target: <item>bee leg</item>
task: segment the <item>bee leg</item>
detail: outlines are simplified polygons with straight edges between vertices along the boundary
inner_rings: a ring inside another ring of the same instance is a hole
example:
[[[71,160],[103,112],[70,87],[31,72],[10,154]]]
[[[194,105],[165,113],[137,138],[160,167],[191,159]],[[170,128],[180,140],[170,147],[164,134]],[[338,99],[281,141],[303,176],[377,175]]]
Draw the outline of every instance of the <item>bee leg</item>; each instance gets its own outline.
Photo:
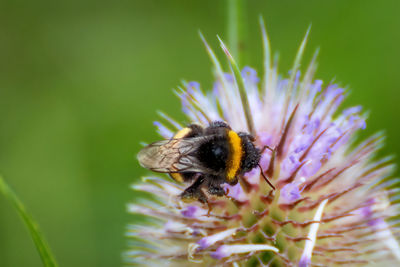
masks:
[[[225,190],[220,186],[222,185],[212,185],[212,186],[210,185],[208,189],[208,192],[213,195],[220,196],[224,196],[225,194]]]
[[[203,175],[200,175],[192,185],[185,189],[183,193],[180,194],[181,199],[185,202],[190,202],[198,200],[199,202],[203,203],[207,203],[207,198],[201,189],[201,186],[205,180]]]
[[[237,184],[239,179],[237,178],[239,177],[235,177],[234,180],[230,181],[229,184],[229,185],[233,186]]]
[[[205,180],[207,181],[208,193],[212,195],[221,196],[225,195],[225,190],[220,186],[226,181],[219,176],[211,175],[207,175],[206,179]]]

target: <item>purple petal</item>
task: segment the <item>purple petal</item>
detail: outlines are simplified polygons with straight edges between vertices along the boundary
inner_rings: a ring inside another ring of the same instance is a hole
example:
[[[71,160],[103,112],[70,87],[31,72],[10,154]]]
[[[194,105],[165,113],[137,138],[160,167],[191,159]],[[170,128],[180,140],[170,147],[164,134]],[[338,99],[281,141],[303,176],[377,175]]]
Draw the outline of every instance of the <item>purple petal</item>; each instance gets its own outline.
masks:
[[[352,107],[344,110],[343,113],[344,115],[348,115],[358,113],[362,110],[362,107],[360,106],[354,106],[356,107]]]
[[[258,78],[256,70],[253,69],[247,66],[245,67],[244,67],[242,71],[242,75],[246,81],[256,84],[259,82],[259,78]]]
[[[217,250],[211,253],[210,254],[212,258],[217,259],[221,259],[226,257],[230,255],[227,247],[225,246],[220,246]]]
[[[157,121],[155,121],[152,123],[156,126],[159,133],[159,134],[165,138],[169,139],[170,138],[173,136],[173,132],[164,126],[164,125]]]
[[[194,218],[198,217],[196,216],[200,208],[196,206],[187,206],[189,207],[185,207],[187,208],[183,210],[182,209],[181,214],[184,216],[188,218]]]
[[[317,173],[319,169],[320,169],[322,165],[320,160],[317,158],[316,160],[312,160],[307,163],[301,168],[300,173],[301,175],[306,177],[310,177]]]
[[[294,182],[287,184],[281,189],[279,202],[281,203],[285,203],[285,204],[294,202],[302,197],[301,196],[300,192],[301,193],[299,189],[298,183]]]
[[[189,82],[187,87],[190,88],[192,88],[196,90],[199,90],[200,86],[199,82],[193,81],[191,81]]]
[[[229,193],[227,195],[239,201],[243,202],[248,200],[248,198],[246,194],[243,190],[240,184],[239,183],[233,186],[227,184],[223,184],[223,187],[226,193],[229,189]]]

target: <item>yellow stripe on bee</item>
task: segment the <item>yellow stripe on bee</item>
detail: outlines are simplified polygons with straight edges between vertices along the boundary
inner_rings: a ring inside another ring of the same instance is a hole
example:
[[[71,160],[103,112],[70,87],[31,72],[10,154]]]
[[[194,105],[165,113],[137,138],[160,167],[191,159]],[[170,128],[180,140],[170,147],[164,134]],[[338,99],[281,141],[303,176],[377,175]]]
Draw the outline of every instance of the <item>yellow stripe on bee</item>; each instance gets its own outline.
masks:
[[[170,173],[170,176],[176,181],[181,183],[185,181],[184,180],[181,174],[179,173]]]
[[[175,134],[173,138],[176,139],[183,138],[189,134],[192,130],[192,129],[187,127],[180,130]],[[170,176],[176,181],[181,183],[185,181],[180,173],[170,173]]]
[[[183,138],[191,132],[193,130],[190,128],[186,128],[188,127],[184,128],[180,130],[175,134],[173,138],[176,139]]]
[[[241,160],[243,152],[242,150],[241,139],[236,132],[230,130],[228,133],[228,139],[230,147],[230,151],[229,156],[227,167],[227,178],[228,182],[233,181],[240,167]]]

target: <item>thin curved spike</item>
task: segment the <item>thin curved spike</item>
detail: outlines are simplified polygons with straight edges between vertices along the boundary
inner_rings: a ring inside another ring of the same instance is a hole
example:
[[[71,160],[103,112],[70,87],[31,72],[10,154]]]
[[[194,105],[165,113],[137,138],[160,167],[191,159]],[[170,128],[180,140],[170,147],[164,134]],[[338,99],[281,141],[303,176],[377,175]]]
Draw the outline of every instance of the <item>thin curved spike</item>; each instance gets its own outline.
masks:
[[[249,133],[254,136],[256,135],[255,131],[254,124],[247,96],[247,94],[243,77],[237,64],[224,43],[218,35],[217,37],[221,46],[229,61],[232,69],[233,74],[235,78],[237,86],[240,96],[243,108],[245,115],[247,126]]]
[[[271,54],[269,37],[268,36],[263,18],[264,17],[260,16],[259,21],[262,34],[263,43],[264,59],[264,78],[263,85],[267,93],[269,88],[268,84],[271,78],[270,76],[271,74]]]
[[[307,31],[299,48],[294,61],[293,66],[291,70],[291,73],[288,85],[287,89],[288,87],[289,91],[293,86],[297,71],[299,70],[301,60],[304,53],[305,48],[308,38],[309,33],[311,29],[311,25],[310,25],[307,30]]]

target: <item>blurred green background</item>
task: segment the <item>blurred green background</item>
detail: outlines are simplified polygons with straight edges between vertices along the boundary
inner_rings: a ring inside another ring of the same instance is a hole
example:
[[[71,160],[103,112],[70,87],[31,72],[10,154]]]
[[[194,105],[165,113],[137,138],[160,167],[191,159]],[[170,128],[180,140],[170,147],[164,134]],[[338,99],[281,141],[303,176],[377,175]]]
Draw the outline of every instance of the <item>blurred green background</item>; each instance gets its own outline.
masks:
[[[41,226],[61,266],[121,266],[121,252],[126,249],[125,226],[136,218],[126,213],[126,203],[135,199],[135,193],[129,189],[129,185],[148,172],[138,167],[135,156],[140,147],[139,142],[158,139],[151,122],[157,118],[156,110],[161,110],[183,121],[179,103],[171,91],[182,79],[199,81],[207,87],[212,84],[211,65],[198,35],[199,28],[217,51],[218,46],[215,37],[218,32],[226,40],[226,12],[223,0],[181,1],[146,0],[122,1],[99,1],[1,0],[0,5],[0,171],[17,192]],[[400,4],[399,0],[277,1],[253,1],[248,1],[248,51],[252,54],[246,62],[261,71],[262,55],[258,16],[264,15],[274,52],[279,51],[281,72],[285,74],[291,65],[298,46],[308,26],[312,22],[312,30],[305,59],[307,63],[316,48],[321,47],[317,77],[329,81],[333,79],[352,89],[346,105],[360,104],[371,112],[366,133],[370,134],[382,129],[387,131],[387,144],[384,153],[400,154],[400,126],[398,122],[400,91],[399,79],[400,59]],[[28,234],[13,208],[0,196],[0,266],[41,266],[40,259]]]

